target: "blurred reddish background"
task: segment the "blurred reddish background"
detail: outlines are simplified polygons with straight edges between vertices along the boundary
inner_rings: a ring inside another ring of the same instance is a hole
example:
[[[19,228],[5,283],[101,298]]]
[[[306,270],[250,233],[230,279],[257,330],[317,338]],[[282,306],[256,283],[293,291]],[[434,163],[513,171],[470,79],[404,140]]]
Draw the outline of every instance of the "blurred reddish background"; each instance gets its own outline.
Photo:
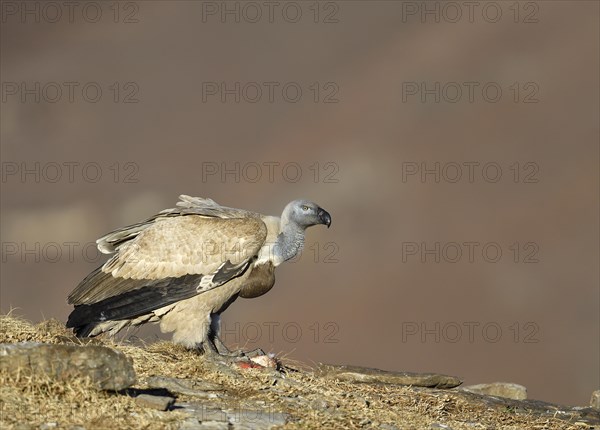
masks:
[[[303,257],[278,269],[276,288],[257,300],[238,300],[224,316],[225,341],[260,347],[300,361],[357,364],[393,370],[442,372],[463,377],[466,384],[509,380],[527,386],[530,397],[567,404],[587,405],[591,392],[599,387],[599,124],[599,4],[595,2],[483,2],[475,6],[452,2],[282,2],[279,6],[260,2],[74,2],[72,10],[58,2],[2,2],[1,75],[2,238],[1,309],[36,321],[52,317],[65,321],[70,309],[64,298],[87,273],[103,262],[90,243],[103,234],[173,206],[180,193],[210,197],[222,204],[277,215],[289,200],[302,197],[316,201],[333,215],[332,229],[311,228]],[[128,333],[154,339],[157,329]]]

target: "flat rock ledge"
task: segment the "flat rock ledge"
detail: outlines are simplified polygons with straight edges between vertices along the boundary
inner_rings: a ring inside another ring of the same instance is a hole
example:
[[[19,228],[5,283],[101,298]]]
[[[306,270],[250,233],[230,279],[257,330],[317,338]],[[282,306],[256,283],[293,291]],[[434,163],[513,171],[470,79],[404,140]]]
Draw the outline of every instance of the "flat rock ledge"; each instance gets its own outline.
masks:
[[[294,420],[293,410],[311,409],[335,415],[336,411],[323,401],[319,404],[300,395],[291,396],[290,392],[302,388],[301,383],[273,369],[258,369],[269,382],[264,387],[274,395],[290,404],[286,411],[270,407],[265,401],[246,398],[216,382],[197,379],[177,378],[160,375],[146,377],[137,382],[131,359],[121,352],[104,346],[90,345],[85,346],[26,342],[13,344],[0,344],[0,371],[16,374],[28,373],[63,380],[80,377],[89,378],[98,389],[117,391],[121,394],[135,397],[138,406],[147,409],[153,409],[156,414],[170,414],[174,411],[184,412],[184,416],[178,423],[179,430],[225,429],[244,430],[265,429],[283,425]],[[423,391],[451,402],[460,399],[470,404],[526,416],[556,418],[582,426],[600,426],[600,411],[596,408],[600,393],[595,391],[592,396],[591,407],[567,407],[534,400],[526,400],[526,388],[517,384],[507,383],[482,384],[466,387],[458,387],[462,382],[459,378],[442,374],[426,373],[395,372],[357,366],[321,364],[313,371],[316,377],[359,384],[410,386],[415,392]],[[243,378],[243,370],[215,362],[214,367],[220,374]],[[363,398],[364,407],[369,407],[369,401]],[[450,428],[441,424],[437,428]],[[398,427],[388,426],[383,428],[394,429]],[[131,388],[134,383],[139,388]],[[187,396],[184,401],[180,396]]]
[[[481,394],[518,400],[523,400],[527,399],[527,390],[524,386],[514,383],[496,382],[494,383],[478,384],[469,386],[461,387],[462,390],[477,394]]]
[[[557,418],[564,421],[575,423],[585,429],[582,425],[587,425],[593,428],[600,426],[600,411],[592,407],[570,406],[560,405],[532,399],[519,400],[484,394],[477,394],[461,389],[444,390],[443,393],[447,393],[473,404],[479,403],[489,409],[508,411],[517,415],[523,415],[553,418]],[[422,388],[415,388],[415,390],[422,390]],[[435,390],[441,393],[443,390]]]
[[[447,389],[457,387],[463,382],[456,377],[440,374],[428,373],[395,372],[357,366],[322,364],[318,365],[316,373],[319,376],[330,379],[336,379],[349,382],[362,383],[376,383],[420,387]]]
[[[32,342],[24,342],[12,344],[0,344],[0,371],[4,371],[13,376],[24,373],[36,376],[47,377],[58,380],[67,380],[75,378],[89,378],[98,389],[118,391],[129,387],[136,383],[136,376],[131,359],[121,352],[104,346],[86,346],[55,344],[48,344]]]
[[[410,386],[417,391],[426,391],[430,393],[437,393],[443,396],[459,398],[473,404],[480,404],[486,407],[521,414],[543,417],[551,417],[570,422],[576,422],[593,426],[600,426],[600,412],[596,407],[600,395],[600,391],[593,392],[590,407],[573,407],[554,404],[536,400],[526,400],[527,392],[525,387],[519,384],[499,382],[488,384],[480,384],[464,387],[458,387],[463,382],[455,377],[441,374],[425,373],[395,372],[357,366],[319,364],[315,372],[319,376],[330,379],[336,379],[354,383],[389,384]]]

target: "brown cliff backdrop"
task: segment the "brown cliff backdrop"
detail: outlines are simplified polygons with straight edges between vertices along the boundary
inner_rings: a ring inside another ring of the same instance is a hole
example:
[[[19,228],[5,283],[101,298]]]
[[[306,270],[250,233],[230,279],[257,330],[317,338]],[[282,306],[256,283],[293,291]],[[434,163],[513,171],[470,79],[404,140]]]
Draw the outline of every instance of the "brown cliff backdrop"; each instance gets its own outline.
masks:
[[[333,227],[310,229],[302,258],[278,269],[276,288],[257,300],[238,300],[224,316],[225,341],[258,346],[299,361],[355,364],[395,370],[440,372],[464,377],[465,383],[508,381],[527,385],[530,397],[567,404],[588,404],[590,393],[599,387],[599,111],[599,7],[597,2],[294,2],[1,2],[1,207],[2,257],[0,309],[35,320],[54,317],[65,321],[70,309],[65,299],[73,287],[104,260],[93,249],[93,241],[108,231],[135,222],[174,204],[180,193],[210,197],[222,204],[277,215],[289,200],[300,197],[315,200],[333,215]],[[154,328],[128,333],[148,339],[162,335]]]

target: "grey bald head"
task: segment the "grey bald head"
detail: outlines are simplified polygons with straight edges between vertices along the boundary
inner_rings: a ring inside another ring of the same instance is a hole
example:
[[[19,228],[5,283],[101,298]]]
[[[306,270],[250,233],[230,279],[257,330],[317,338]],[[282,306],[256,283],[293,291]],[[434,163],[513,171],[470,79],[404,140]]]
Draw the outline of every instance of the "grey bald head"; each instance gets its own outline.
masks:
[[[274,260],[277,266],[281,262],[286,261],[296,256],[302,249],[304,245],[305,235],[305,230],[309,227],[316,225],[322,224],[328,227],[331,225],[331,217],[329,213],[311,201],[301,199],[290,202],[284,209],[281,218],[281,230],[274,248]]]
[[[305,229],[311,226],[322,224],[327,226],[329,228],[331,224],[331,217],[329,213],[311,201],[300,199],[291,202],[286,206],[282,214],[282,219],[286,222],[293,223],[302,228]]]

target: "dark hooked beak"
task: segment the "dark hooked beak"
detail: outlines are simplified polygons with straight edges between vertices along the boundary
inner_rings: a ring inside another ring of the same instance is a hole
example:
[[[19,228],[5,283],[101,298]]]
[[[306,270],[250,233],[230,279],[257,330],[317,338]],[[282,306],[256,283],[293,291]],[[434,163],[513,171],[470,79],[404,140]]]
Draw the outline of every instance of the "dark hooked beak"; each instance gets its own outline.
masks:
[[[331,224],[331,216],[328,212],[321,208],[319,208],[318,212],[318,216],[320,223],[325,225],[329,228]]]

